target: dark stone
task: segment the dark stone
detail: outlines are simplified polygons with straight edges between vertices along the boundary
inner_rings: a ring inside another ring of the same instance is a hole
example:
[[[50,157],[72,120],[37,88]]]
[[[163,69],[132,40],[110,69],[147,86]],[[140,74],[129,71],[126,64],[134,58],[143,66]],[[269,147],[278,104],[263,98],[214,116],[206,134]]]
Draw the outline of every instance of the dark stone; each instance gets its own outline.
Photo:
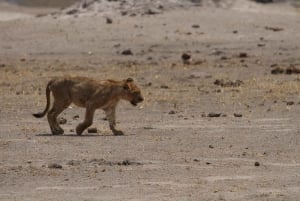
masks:
[[[56,163],[52,163],[48,165],[48,168],[53,169],[62,169],[62,165]]]
[[[124,55],[133,55],[132,51],[129,49],[125,49],[127,50],[123,50],[121,54]]]

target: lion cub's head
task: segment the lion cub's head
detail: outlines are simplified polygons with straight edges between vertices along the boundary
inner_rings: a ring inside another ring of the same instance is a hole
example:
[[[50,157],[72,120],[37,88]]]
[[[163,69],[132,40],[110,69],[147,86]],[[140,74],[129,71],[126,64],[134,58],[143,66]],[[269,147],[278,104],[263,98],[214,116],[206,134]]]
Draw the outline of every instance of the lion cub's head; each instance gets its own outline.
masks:
[[[124,84],[123,87],[125,94],[124,99],[128,100],[132,105],[137,106],[137,104],[143,101],[145,99],[142,96],[141,91],[137,85],[134,82],[132,78],[127,78],[129,79],[124,80]]]

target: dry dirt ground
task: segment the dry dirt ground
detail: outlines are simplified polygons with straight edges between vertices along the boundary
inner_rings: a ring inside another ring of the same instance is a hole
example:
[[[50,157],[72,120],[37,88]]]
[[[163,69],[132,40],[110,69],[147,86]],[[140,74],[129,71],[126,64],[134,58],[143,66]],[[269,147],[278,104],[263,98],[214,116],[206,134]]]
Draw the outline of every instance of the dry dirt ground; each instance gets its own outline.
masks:
[[[104,14],[52,15],[34,17],[35,11],[9,9],[0,24],[0,201],[52,201],[63,200],[82,201],[115,200],[129,201],[178,200],[241,200],[300,201],[300,77],[296,69],[300,69],[300,11],[283,4],[262,5],[245,2],[233,7],[200,6],[176,8],[157,14],[129,16],[113,12]],[[125,102],[121,102],[117,110],[118,127],[125,132],[126,136],[112,136],[102,110],[96,113],[93,127],[98,128],[98,133],[85,133],[79,137],[75,135],[74,128],[84,117],[84,110],[75,106],[69,108],[60,116],[68,120],[63,126],[66,133],[62,136],[51,136],[46,118],[36,120],[30,115],[45,108],[45,85],[50,78],[67,74],[86,76],[98,79],[121,79],[132,77],[140,84],[146,100],[136,108]],[[183,52],[192,56],[192,62],[183,65],[181,58]],[[133,55],[122,55],[123,51],[129,48]],[[110,25],[105,21],[108,17],[113,21]],[[290,75],[286,69],[294,70]]]

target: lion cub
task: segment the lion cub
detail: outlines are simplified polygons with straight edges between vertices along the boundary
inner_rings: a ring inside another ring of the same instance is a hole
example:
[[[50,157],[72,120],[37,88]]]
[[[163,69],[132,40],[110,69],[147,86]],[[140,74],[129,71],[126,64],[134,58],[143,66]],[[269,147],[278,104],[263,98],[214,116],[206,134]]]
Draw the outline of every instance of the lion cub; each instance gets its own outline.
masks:
[[[110,80],[97,81],[86,77],[61,77],[59,78],[55,78],[49,81],[46,88],[46,96],[47,102],[45,110],[42,112],[33,114],[34,117],[39,118],[43,117],[48,111],[47,118],[53,135],[61,135],[65,132],[59,125],[57,121],[57,116],[72,103],[80,107],[86,107],[85,120],[76,127],[76,134],[80,136],[85,129],[92,125],[93,121],[93,117],[96,109],[101,109],[105,111],[107,119],[108,119],[110,128],[114,135],[125,135],[122,131],[116,129],[116,120],[115,113],[117,104],[121,99],[129,101],[134,106],[143,101],[144,99],[138,86],[134,82],[132,78],[120,81]],[[51,91],[54,98],[53,106],[49,112],[48,112],[50,105],[50,93]]]

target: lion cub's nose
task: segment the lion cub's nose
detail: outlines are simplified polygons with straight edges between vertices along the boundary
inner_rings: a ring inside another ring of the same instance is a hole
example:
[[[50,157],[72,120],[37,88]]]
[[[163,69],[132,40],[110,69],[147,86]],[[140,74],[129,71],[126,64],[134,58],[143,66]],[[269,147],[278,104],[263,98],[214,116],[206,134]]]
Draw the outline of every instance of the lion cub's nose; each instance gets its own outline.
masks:
[[[140,102],[144,101],[144,99],[145,98],[141,97],[137,100]]]

